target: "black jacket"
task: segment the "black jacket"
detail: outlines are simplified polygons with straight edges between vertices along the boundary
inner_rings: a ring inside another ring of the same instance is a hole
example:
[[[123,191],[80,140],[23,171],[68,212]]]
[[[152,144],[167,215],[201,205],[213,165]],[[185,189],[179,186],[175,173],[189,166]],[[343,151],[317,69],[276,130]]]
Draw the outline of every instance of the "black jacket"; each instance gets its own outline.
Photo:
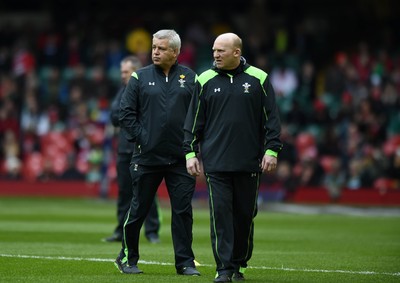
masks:
[[[122,86],[117,93],[117,94],[113,100],[111,105],[110,118],[112,125],[118,129],[119,130],[118,139],[118,145],[117,150],[119,154],[131,154],[133,153],[134,143],[128,141],[122,133],[123,132],[119,129],[120,125],[119,119],[120,111],[120,103],[122,96],[123,93],[125,89],[125,86]]]
[[[138,70],[132,74],[121,100],[120,107],[120,124],[125,138],[131,142],[135,142],[135,148],[132,158],[132,162],[139,164],[152,166],[173,164],[180,162],[186,162],[182,148],[183,136],[183,125],[193,92],[196,78],[196,73],[189,68],[176,63],[171,69],[167,78],[161,69],[153,64]]]
[[[276,104],[274,91],[268,79],[267,73],[255,67],[249,65],[242,59],[239,67],[231,72],[225,72],[216,68],[205,71],[198,78],[194,93],[184,126],[185,133],[184,150],[187,157],[199,153],[201,146],[201,155],[205,172],[256,172],[260,170],[260,164],[263,156],[268,149],[277,154],[283,146],[280,140],[280,121]]]

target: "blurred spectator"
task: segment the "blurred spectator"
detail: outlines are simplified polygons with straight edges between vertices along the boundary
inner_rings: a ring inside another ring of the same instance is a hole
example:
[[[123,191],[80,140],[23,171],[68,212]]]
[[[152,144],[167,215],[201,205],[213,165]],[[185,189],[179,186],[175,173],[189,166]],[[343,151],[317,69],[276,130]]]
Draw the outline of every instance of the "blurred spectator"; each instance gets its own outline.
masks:
[[[6,179],[19,179],[23,176],[21,174],[22,168],[22,163],[20,158],[21,156],[20,150],[20,146],[15,132],[11,130],[7,130],[4,132],[4,136],[1,143],[1,155],[4,159],[4,171]]]
[[[195,68],[196,49],[194,43],[188,40],[184,40],[182,43],[181,51],[178,59],[181,64],[189,67],[193,69]]]
[[[270,77],[271,75],[270,81],[273,86],[275,90],[277,103],[280,108],[283,115],[287,115],[291,111],[292,107],[292,103],[294,94],[298,86],[298,79],[296,73],[293,69],[285,65],[282,61],[276,65],[272,66],[272,70],[270,72]]]
[[[59,67],[61,62],[60,61],[61,50],[62,40],[59,31],[49,28],[43,31],[42,33],[38,35],[37,48],[38,46],[38,63],[42,66],[50,66]]]
[[[100,182],[103,176],[101,168],[102,170],[103,153],[100,146],[101,145],[95,144],[90,150],[88,154],[89,169],[86,175],[86,181],[90,183],[93,183]]]
[[[346,179],[346,186],[348,189],[355,190],[362,188],[362,178],[361,174],[362,170],[362,162],[359,158],[355,158],[350,160],[350,163],[348,167],[348,175]]]
[[[308,114],[309,112],[303,107],[302,106],[298,100],[294,100],[291,106],[286,107],[290,107],[286,112],[283,118],[289,124],[297,128],[298,129],[303,129],[304,126],[309,124],[309,119],[310,121]]]
[[[346,178],[345,174],[342,170],[342,165],[338,157],[332,157],[327,160],[329,164],[325,164],[323,184],[326,188],[328,190],[331,201],[335,202],[339,200],[341,195],[342,190],[346,187]]]
[[[335,55],[333,64],[329,65],[327,70],[325,74],[325,83],[324,88],[326,92],[337,96],[341,95],[345,91],[346,87],[346,78],[345,74],[346,68],[349,63],[347,53],[339,51]]]
[[[276,174],[266,174],[262,175],[262,179],[261,182],[268,184],[268,187],[283,193],[283,199],[290,200],[296,191],[296,187],[298,186],[297,182],[292,173],[293,167],[288,161],[284,160],[277,165]]]
[[[281,151],[279,155],[279,160],[282,161],[287,161],[290,165],[292,167],[294,166],[297,160],[297,155],[298,155],[296,147],[295,142],[294,134],[291,131],[288,124],[282,122],[281,127],[281,140],[283,144],[283,148],[286,150]]]
[[[321,156],[335,156],[340,157],[342,152],[342,148],[343,146],[340,141],[337,129],[334,124],[330,124],[325,127],[318,143],[318,151]]]
[[[16,106],[15,102],[9,97],[4,97],[0,102],[0,142],[5,138],[5,134],[8,130],[12,131],[19,139],[20,127],[19,111]]]
[[[42,73],[40,78],[41,82],[39,88],[40,93],[39,97],[44,107],[48,107],[51,105],[61,106],[62,102],[62,97],[67,95],[64,93],[68,90],[66,88],[67,86],[65,82],[62,77],[61,70],[57,67],[44,67],[40,69]]]
[[[12,68],[13,74],[17,77],[21,77],[26,75],[35,70],[36,64],[36,60],[34,55],[30,50],[27,45],[29,44],[24,41],[24,39],[21,39],[16,43],[15,47],[15,51],[13,53],[13,57]]]
[[[83,93],[82,98],[83,99],[89,98],[88,97],[88,95],[83,95],[89,92],[90,92],[90,88],[92,84],[90,80],[87,75],[87,66],[82,64],[78,64],[72,68],[70,68],[66,69],[71,73],[67,76],[69,77],[68,82],[68,86],[69,92],[72,88],[79,87]]]
[[[106,72],[111,81],[117,85],[119,84],[120,80],[119,62],[125,57],[127,52],[126,52],[122,46],[121,42],[117,41],[119,40],[112,39],[108,44],[106,54]]]
[[[103,68],[99,66],[95,66],[92,70],[91,78],[90,82],[91,84],[89,89],[86,93],[89,113],[91,120],[97,122],[104,124],[108,122],[109,118],[109,106],[112,96],[115,91],[115,86],[111,80],[107,77],[105,72]]]
[[[280,63],[274,66],[270,75],[271,77],[271,83],[274,87],[277,95],[285,98],[289,98],[293,96],[294,93],[298,86],[298,79],[295,71],[291,67],[287,66],[283,63]]]
[[[37,176],[37,180],[43,182],[53,181],[57,179],[57,177],[54,171],[53,167],[53,163],[51,159],[48,158],[44,159],[44,160],[41,173]]]
[[[399,85],[397,88],[392,80],[390,80],[386,83],[383,85],[380,100],[385,110],[382,114],[385,114],[388,119],[392,121],[396,119],[396,115],[400,112],[398,110],[400,107],[400,70],[399,73]],[[395,132],[400,133],[400,128],[390,128],[393,124],[392,125],[389,121],[389,132],[393,133]]]
[[[78,170],[76,166],[76,157],[75,153],[72,152],[67,155],[67,164],[66,169],[58,178],[58,179],[63,180],[85,180],[85,174]]]
[[[295,98],[299,103],[303,109],[310,109],[309,107],[310,103],[316,99],[316,80],[315,67],[312,61],[307,60],[303,64],[301,68],[301,72],[299,78],[299,83],[297,88],[296,93],[297,94]]]
[[[24,132],[33,134],[34,135],[41,136],[45,134],[49,131],[50,125],[49,116],[48,118],[47,112],[43,111],[40,106],[35,93],[33,92],[26,93],[24,106],[21,113],[21,128]]]
[[[370,52],[368,44],[366,42],[362,41],[363,42],[359,42],[357,52],[353,55],[352,62],[358,75],[358,79],[363,83],[367,83],[370,77],[372,69],[373,61],[374,60],[371,55]]]
[[[305,151],[296,165],[294,169],[295,179],[296,177],[297,186],[304,187],[319,187],[323,185],[324,173],[323,169],[319,162],[318,157],[317,151],[315,147],[308,147]]]
[[[86,55],[84,49],[81,45],[81,41],[78,35],[76,34],[71,34],[67,39],[67,41],[64,48],[62,52],[61,61],[61,65],[64,67],[69,68],[73,68],[71,69],[78,67],[78,66],[86,64]]]
[[[11,69],[11,54],[10,49],[5,46],[1,46],[0,44],[0,73],[4,73]]]
[[[396,189],[400,189],[400,147],[399,145],[396,149],[394,154],[390,156],[389,161],[389,165],[385,175],[388,178],[394,181],[394,188]]]

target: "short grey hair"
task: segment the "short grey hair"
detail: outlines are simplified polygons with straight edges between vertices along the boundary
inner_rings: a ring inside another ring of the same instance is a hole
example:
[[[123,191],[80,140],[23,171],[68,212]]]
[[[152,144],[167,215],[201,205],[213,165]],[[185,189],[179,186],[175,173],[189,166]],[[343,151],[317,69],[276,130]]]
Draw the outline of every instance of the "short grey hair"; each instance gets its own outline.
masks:
[[[181,44],[181,40],[179,35],[175,30],[169,29],[163,29],[165,30],[160,30],[153,34],[153,37],[159,39],[167,39],[169,43],[169,47],[177,51],[178,55],[180,52]]]
[[[142,67],[142,64],[140,60],[137,56],[131,55],[124,57],[121,62],[122,63],[130,62],[131,63],[133,68],[136,70]]]

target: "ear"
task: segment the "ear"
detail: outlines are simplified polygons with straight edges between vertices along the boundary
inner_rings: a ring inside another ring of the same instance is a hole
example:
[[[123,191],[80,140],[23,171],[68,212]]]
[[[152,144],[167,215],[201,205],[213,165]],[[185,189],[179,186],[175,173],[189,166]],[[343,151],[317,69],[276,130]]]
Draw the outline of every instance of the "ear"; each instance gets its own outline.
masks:
[[[238,48],[237,47],[234,51],[234,56],[236,57],[240,57],[241,55],[241,50]]]
[[[174,49],[174,57],[176,57],[176,59],[179,55],[178,49]]]

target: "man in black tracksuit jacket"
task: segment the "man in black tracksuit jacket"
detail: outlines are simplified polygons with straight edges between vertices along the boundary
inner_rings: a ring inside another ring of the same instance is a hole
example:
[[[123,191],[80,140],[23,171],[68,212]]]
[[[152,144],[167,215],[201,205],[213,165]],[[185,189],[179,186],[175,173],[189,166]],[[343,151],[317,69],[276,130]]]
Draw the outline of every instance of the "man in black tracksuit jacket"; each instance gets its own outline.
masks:
[[[218,36],[214,43],[213,50],[215,67],[202,73],[198,78],[194,93],[184,126],[185,135],[184,146],[187,162],[187,169],[190,174],[196,176],[201,172],[197,154],[201,155],[209,195],[211,238],[217,273],[214,282],[231,282],[231,280],[244,280],[244,272],[252,255],[254,226],[253,220],[257,213],[257,199],[261,173],[275,170],[277,163],[277,156],[282,147],[280,139],[280,121],[276,104],[274,91],[265,72],[248,64],[241,55],[242,40],[232,32]]]
[[[109,237],[105,238],[106,242],[122,241],[124,219],[129,209],[133,193],[132,192],[132,179],[129,170],[132,155],[134,146],[134,143],[128,142],[121,131],[118,132],[117,157],[117,163],[116,167],[117,171],[118,190],[117,209],[117,225],[113,234]],[[138,57],[130,55],[121,60],[120,67],[122,85],[117,94],[113,100],[111,105],[110,118],[112,125],[119,131],[120,126],[119,118],[120,108],[120,103],[122,96],[130,77],[133,72],[142,67],[141,63]],[[146,238],[153,243],[157,243],[159,240],[160,220],[157,199],[155,199],[144,224]]]
[[[124,226],[124,237],[121,251],[115,262],[118,269],[124,273],[136,274],[142,272],[137,266],[139,258],[139,242],[140,230],[153,201],[159,185],[164,178],[166,184],[171,204],[171,229],[175,258],[175,266],[177,274],[186,275],[200,275],[195,266],[192,248],[192,233],[193,219],[191,203],[195,188],[195,177],[188,174],[185,164],[185,157],[182,149],[183,133],[183,125],[192,95],[195,82],[197,76],[194,71],[177,63],[177,58],[180,52],[181,42],[178,34],[172,30],[161,30],[153,35],[152,52],[153,64],[134,72],[121,99],[120,108],[120,122],[123,133],[128,140],[135,143],[135,148],[132,157],[130,170],[133,181],[133,196],[130,208]]]

